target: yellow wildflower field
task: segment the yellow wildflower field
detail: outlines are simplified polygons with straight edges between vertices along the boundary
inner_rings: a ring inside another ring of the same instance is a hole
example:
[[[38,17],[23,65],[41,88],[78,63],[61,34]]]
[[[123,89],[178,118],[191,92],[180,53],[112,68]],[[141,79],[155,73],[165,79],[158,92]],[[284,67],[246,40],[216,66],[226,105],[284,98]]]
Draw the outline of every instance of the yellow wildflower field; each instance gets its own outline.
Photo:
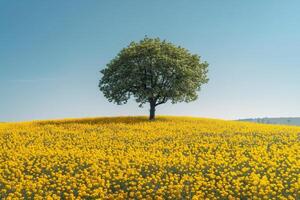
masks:
[[[116,117],[106,118],[26,122],[22,123],[0,123],[0,199],[300,199],[300,128],[289,126],[263,125],[248,123],[186,117],[158,117],[156,121],[151,122],[145,117]]]

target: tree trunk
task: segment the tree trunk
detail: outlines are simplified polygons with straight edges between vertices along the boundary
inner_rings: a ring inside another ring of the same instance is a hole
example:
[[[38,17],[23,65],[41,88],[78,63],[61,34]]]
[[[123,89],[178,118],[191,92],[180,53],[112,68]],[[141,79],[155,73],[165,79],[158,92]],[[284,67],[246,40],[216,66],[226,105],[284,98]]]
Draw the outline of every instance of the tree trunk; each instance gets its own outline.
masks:
[[[150,103],[150,113],[149,120],[155,120],[155,103]]]

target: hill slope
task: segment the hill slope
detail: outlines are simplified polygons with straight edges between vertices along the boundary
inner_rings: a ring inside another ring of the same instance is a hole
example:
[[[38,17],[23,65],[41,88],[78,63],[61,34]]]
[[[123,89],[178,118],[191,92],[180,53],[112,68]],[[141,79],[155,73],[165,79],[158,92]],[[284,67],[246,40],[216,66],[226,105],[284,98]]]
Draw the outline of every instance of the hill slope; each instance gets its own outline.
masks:
[[[0,199],[12,198],[71,199],[124,199],[128,198],[145,199],[203,199],[246,198],[268,199],[282,197],[298,199],[300,192],[300,182],[299,178],[300,170],[300,128],[288,126],[281,126],[261,125],[251,123],[181,117],[160,117],[154,122],[147,121],[146,117],[105,118],[44,121],[20,123],[6,123],[0,125]]]
[[[300,119],[299,117],[296,117],[292,118],[258,118],[242,119],[238,121],[244,121],[260,123],[269,124],[276,124],[287,125],[291,125],[300,126]]]

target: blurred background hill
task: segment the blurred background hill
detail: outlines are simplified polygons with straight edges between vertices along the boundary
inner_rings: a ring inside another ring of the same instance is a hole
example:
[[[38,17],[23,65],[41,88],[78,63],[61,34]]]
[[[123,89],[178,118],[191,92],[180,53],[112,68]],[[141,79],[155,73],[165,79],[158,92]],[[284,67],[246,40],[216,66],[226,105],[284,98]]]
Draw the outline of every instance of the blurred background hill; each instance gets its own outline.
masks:
[[[253,122],[267,124],[276,124],[293,125],[300,126],[300,117],[292,117],[276,118],[270,118],[266,117],[264,118],[254,118],[244,119],[240,119],[237,121],[242,121]]]

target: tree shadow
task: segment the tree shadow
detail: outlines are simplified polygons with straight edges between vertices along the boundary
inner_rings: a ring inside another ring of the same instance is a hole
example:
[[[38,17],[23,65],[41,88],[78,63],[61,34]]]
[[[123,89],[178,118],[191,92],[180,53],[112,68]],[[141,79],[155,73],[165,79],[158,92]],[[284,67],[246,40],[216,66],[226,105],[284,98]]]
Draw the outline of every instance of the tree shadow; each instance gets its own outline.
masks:
[[[145,116],[139,116],[131,117],[133,116],[127,117],[108,117],[90,118],[68,119],[56,120],[38,121],[34,121],[35,124],[40,125],[58,125],[77,124],[81,124],[96,125],[115,124],[133,124],[146,123],[150,123],[160,121],[167,121],[168,119],[164,117],[157,117],[157,119],[153,121],[151,121]]]

